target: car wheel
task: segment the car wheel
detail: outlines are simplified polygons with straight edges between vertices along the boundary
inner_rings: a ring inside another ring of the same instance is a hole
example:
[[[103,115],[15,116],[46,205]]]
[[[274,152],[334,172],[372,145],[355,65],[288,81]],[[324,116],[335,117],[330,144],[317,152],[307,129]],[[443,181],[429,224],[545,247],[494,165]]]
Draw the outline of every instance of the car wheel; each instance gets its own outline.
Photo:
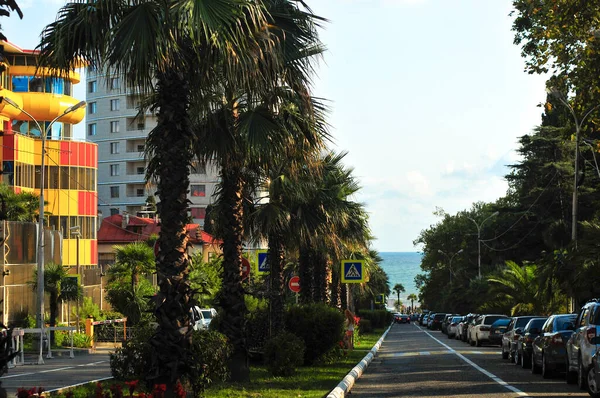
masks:
[[[508,354],[504,349],[504,345],[502,345],[501,354],[502,352],[502,359],[508,359]]]
[[[479,340],[477,334],[475,337],[475,346],[477,347],[481,347],[481,342]]]
[[[587,380],[588,392],[591,397],[598,398],[600,397],[600,385],[598,385],[596,372],[594,367],[592,366],[587,373]]]
[[[541,368],[542,377],[546,379],[551,377],[552,373],[551,369],[549,368],[544,354],[542,354],[542,370]]]
[[[586,384],[587,380],[587,375],[580,356],[579,356],[578,361],[577,382],[578,385],[581,390],[586,390],[587,386]]]
[[[509,362],[511,362],[511,364],[514,360],[514,354],[512,351],[511,352],[509,347],[508,356]]]
[[[514,363],[515,365],[519,365],[520,363],[520,356],[518,350],[516,350],[513,356],[514,358]]]
[[[570,368],[569,360],[567,358],[566,365],[566,380],[567,384],[576,384],[578,375],[577,372],[571,371]]]
[[[532,374],[536,374],[540,373],[540,367],[536,364],[535,360],[535,356],[532,352],[531,359],[531,372]]]
[[[525,355],[525,353],[524,351],[520,357],[521,361],[521,367],[524,369],[529,368],[530,365],[531,367],[530,361],[531,361],[530,357]]]

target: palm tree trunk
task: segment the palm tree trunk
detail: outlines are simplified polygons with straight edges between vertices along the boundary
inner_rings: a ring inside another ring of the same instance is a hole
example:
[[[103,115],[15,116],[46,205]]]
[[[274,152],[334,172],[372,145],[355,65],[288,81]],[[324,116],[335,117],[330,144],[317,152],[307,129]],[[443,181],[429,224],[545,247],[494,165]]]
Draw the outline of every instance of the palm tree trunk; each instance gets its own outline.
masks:
[[[299,267],[300,287],[299,300],[301,304],[307,304],[313,301],[313,268],[312,264],[311,251],[308,244],[300,246],[299,255]]]
[[[332,273],[331,296],[331,306],[339,309],[343,309],[342,302],[342,289],[339,268],[334,266],[332,269]]]
[[[271,315],[271,336],[283,330],[284,324],[284,267],[285,257],[283,239],[282,234],[275,233],[269,234],[269,244],[268,259],[270,270],[270,293]]]
[[[56,321],[58,314],[58,295],[57,291],[53,289],[53,290],[50,291],[50,326],[52,327],[56,326]],[[50,344],[54,344],[54,331],[52,330],[50,334]]]
[[[314,302],[327,303],[327,293],[328,287],[327,274],[328,276],[327,267],[328,262],[326,256],[318,252],[314,252],[314,262],[315,266],[314,275],[315,284],[314,295]]]
[[[249,366],[248,355],[245,342],[245,321],[246,309],[241,275],[242,269],[243,210],[243,183],[240,162],[230,159],[224,159],[222,166],[222,189],[221,198],[224,210],[221,215],[224,221],[223,236],[223,279],[222,289],[218,300],[223,311],[221,321],[219,325],[221,330],[227,337],[233,346],[233,353],[228,364],[232,381],[241,382],[249,380]]]
[[[191,332],[189,313],[192,305],[192,290],[189,283],[189,260],[186,250],[188,239],[185,228],[188,218],[188,204],[187,193],[189,185],[189,172],[188,167],[192,160],[191,147],[191,130],[187,112],[189,100],[189,86],[184,75],[171,70],[158,75],[157,95],[158,115],[158,124],[148,138],[155,150],[153,158],[157,165],[158,180],[157,184],[160,201],[158,208],[161,226],[159,241],[160,253],[156,259],[158,291],[154,298],[155,304],[154,311],[158,325],[157,331],[151,339],[153,357],[150,383],[167,384],[167,391],[171,392],[181,375],[186,372],[192,360],[190,353]]]

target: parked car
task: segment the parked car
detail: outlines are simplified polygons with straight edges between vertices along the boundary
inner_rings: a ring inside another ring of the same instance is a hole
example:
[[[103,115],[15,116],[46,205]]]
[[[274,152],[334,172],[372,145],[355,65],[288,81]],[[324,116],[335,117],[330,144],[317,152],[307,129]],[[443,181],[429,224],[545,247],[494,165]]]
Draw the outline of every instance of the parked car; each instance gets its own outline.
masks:
[[[202,312],[203,321],[202,321],[205,327],[205,329],[208,329],[212,321],[217,315],[217,311],[213,308],[203,308],[199,310]]]
[[[464,316],[462,321],[459,323],[458,328],[458,333],[457,338],[465,342],[467,341],[467,334],[469,323],[478,315],[474,314],[469,314],[465,316]]]
[[[531,368],[533,373],[542,373],[543,378],[549,378],[555,370],[566,370],[567,358],[566,343],[573,333],[574,329],[574,323],[578,314],[556,314],[549,317],[542,327],[542,333],[533,340],[532,347]]]
[[[507,316],[498,314],[488,314],[479,316],[476,321],[470,329],[470,344],[478,347],[482,345],[483,342],[489,342],[489,338],[490,328],[493,323],[499,319],[504,318],[508,318]]]
[[[194,331],[195,330],[199,330],[208,329],[205,325],[203,314],[199,306],[195,306],[190,309],[190,316]]]
[[[567,383],[577,383],[582,390],[588,387],[587,379],[588,373],[592,367],[592,358],[597,352],[599,347],[596,343],[595,337],[600,333],[600,302],[593,300],[584,305],[581,309],[575,322],[575,330],[567,342],[566,346],[568,362],[567,375],[566,374]]]
[[[426,322],[426,318],[427,318],[429,312],[428,311],[424,311],[420,316],[418,320],[418,321],[421,326],[425,326]]]
[[[587,379],[588,391],[589,395],[595,398],[600,398],[600,348],[592,357],[592,365],[589,370],[587,375]],[[600,344],[600,338],[597,337],[593,340],[597,340],[595,344]]]
[[[532,344],[535,338],[541,334],[542,327],[547,319],[547,317],[538,317],[530,320],[525,327],[517,342],[517,347],[516,356],[522,368],[528,368],[531,366]]]
[[[429,317],[432,315],[429,313],[427,314],[425,314],[420,323],[421,325],[422,326],[427,327],[429,321]]]
[[[404,314],[396,313],[394,316],[394,322],[397,323],[404,323],[402,324],[410,323],[410,318],[408,315]]]
[[[468,322],[467,327],[467,331],[466,342],[470,345],[472,344],[471,337],[473,328],[478,321],[479,319],[482,315],[476,315]]]
[[[433,317],[431,321],[431,325],[430,325],[429,329],[434,330],[441,330],[442,321],[443,321],[446,315],[445,313],[436,313]]]
[[[493,345],[501,345],[502,341],[502,337],[507,328],[507,327],[511,320],[510,318],[501,318],[496,321],[491,325],[490,330],[489,339],[489,343]]]
[[[517,342],[520,336],[523,332],[523,329],[531,319],[535,318],[535,316],[521,316],[517,317],[513,317],[507,326],[506,330],[501,339],[501,343],[502,359],[507,359],[508,358],[511,362],[515,362],[515,354],[517,346]]]
[[[448,338],[452,338],[456,336],[457,334],[459,322],[464,318],[461,316],[455,316],[450,319],[450,323],[447,327],[447,334]]]
[[[433,318],[435,317],[436,313],[430,313],[427,319],[427,322],[426,327],[429,329],[431,329],[432,321],[433,323]]]
[[[445,318],[442,320],[441,325],[441,331],[443,334],[447,334],[448,330],[448,325],[449,325],[451,320],[454,316],[458,316],[460,314],[446,314]]]

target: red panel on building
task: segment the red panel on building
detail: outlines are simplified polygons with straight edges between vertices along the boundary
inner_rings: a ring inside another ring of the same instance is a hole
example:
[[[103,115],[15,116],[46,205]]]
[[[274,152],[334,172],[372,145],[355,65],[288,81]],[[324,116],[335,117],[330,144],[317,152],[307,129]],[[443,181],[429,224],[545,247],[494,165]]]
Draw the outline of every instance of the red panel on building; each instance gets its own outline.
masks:
[[[98,259],[97,244],[97,240],[91,240],[90,243],[91,263],[94,264],[98,264]]]
[[[88,146],[84,143],[76,143],[78,155],[78,166],[84,166],[86,163],[85,150],[85,146]]]
[[[90,167],[97,168],[98,166],[98,159],[97,161],[98,153],[98,149],[97,145],[92,145],[92,162],[90,166]]]
[[[14,153],[16,152],[14,148],[15,146],[15,142],[16,140],[14,135],[12,134],[5,134],[3,137],[3,160],[6,161],[14,160]]]
[[[70,165],[71,159],[71,142],[67,141],[61,141],[60,144],[60,165]]]
[[[96,196],[94,192],[80,191],[78,193],[78,215],[94,216],[98,215],[97,214],[97,200]]]

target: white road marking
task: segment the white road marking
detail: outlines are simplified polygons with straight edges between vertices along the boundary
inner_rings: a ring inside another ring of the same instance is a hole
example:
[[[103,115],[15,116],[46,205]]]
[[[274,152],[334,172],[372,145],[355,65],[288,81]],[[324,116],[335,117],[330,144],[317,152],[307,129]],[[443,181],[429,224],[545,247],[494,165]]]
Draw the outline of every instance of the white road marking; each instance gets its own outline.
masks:
[[[0,378],[0,380],[4,379],[20,377],[32,375],[37,374],[47,373],[65,370],[73,369],[77,367],[90,366],[91,366],[103,363],[109,361],[99,361],[97,362],[89,363],[66,367],[51,369],[44,370],[42,371],[25,373],[19,374],[5,375]]]
[[[515,387],[510,385],[495,375],[490,372],[479,366],[469,359],[441,341],[436,338],[428,332],[424,331],[428,336],[438,343],[446,348],[452,353],[456,355],[468,364],[488,377],[500,385],[513,392],[521,396],[527,397],[529,395],[523,392]],[[418,325],[417,327],[422,330]]]
[[[430,352],[426,351],[422,352],[417,353],[420,355],[430,355]]]

